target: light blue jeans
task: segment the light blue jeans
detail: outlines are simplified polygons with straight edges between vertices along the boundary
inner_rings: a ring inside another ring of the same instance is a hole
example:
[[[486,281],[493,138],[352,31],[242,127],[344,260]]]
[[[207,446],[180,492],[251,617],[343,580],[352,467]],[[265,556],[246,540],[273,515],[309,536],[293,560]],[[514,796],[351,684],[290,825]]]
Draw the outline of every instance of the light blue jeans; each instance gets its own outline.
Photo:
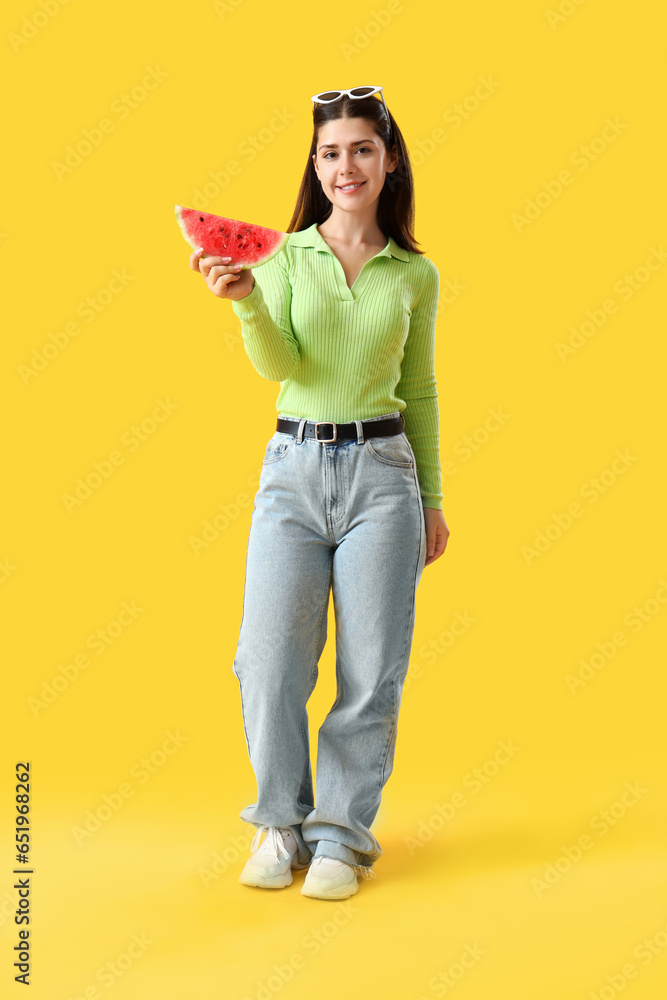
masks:
[[[305,864],[312,855],[338,859],[353,865],[371,866],[383,853],[370,828],[379,808],[383,788],[393,768],[398,716],[414,630],[416,589],[426,561],[425,521],[414,453],[405,433],[363,439],[360,420],[358,438],[326,444],[302,436],[303,420],[297,436],[275,431],[267,445],[251,520],[246,565],[242,620],[233,671],[239,682],[246,744],[257,783],[257,801],[242,810],[240,817],[256,826],[292,827],[299,847],[298,861]],[[310,757],[307,704],[316,683],[319,662],[327,636],[327,617],[330,589],[334,598],[337,696],[318,733],[315,807]],[[324,426],[320,436],[332,436]]]

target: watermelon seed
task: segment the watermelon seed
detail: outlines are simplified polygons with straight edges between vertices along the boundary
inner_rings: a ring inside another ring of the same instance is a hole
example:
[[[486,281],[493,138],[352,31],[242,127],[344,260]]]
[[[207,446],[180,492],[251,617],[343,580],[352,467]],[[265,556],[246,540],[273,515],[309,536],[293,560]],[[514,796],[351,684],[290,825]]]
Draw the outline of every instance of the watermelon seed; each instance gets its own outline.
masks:
[[[204,218],[202,217],[200,217],[200,221],[204,222],[202,221],[204,221]]]

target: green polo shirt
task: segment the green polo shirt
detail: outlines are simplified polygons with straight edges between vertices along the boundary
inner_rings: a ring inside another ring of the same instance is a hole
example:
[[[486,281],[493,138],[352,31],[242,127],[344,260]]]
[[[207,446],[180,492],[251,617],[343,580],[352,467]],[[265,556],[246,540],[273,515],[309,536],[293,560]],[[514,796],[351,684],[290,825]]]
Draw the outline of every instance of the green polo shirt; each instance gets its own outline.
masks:
[[[405,431],[415,454],[423,506],[442,509],[438,398],[434,368],[435,333],[440,281],[437,266],[421,254],[405,251],[390,237],[385,248],[364,264],[351,289],[347,284],[343,267],[314,224],[307,229],[292,233],[277,255],[253,270],[256,285],[246,297],[231,303],[241,322],[245,349],[255,369],[264,378],[280,382],[276,411],[312,420],[342,422],[373,417],[398,410],[404,415]]]

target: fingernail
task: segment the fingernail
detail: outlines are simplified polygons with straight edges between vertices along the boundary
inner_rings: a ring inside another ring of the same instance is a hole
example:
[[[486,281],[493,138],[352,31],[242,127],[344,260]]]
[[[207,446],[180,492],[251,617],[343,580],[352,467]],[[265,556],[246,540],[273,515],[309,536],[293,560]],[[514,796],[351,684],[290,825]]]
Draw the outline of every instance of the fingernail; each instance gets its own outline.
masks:
[[[202,246],[195,251],[195,253],[198,253],[202,252],[203,248]]]
[[[222,259],[225,261],[231,261],[232,258],[230,257],[223,257]]]

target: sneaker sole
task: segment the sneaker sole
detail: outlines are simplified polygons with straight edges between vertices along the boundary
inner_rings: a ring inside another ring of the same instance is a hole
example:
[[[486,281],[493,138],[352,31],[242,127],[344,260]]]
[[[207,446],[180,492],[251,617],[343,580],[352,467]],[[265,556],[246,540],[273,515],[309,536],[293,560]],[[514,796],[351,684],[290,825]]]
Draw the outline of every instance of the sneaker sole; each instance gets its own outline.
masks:
[[[238,879],[240,883],[253,887],[268,888],[281,888],[286,887],[292,884],[293,880],[291,873],[291,869],[279,875],[266,877],[262,877],[261,873],[257,873],[249,872],[245,874],[242,872]],[[309,867],[310,861],[305,864],[293,863],[290,868],[303,869]]]
[[[323,889],[319,891],[314,888],[309,888],[304,884],[301,890],[301,894],[313,898],[326,899],[330,899],[334,900],[347,898],[357,892],[359,887],[358,884],[352,885],[344,885],[332,890],[327,890]]]
[[[293,881],[292,876],[290,871],[280,875],[264,878],[259,875],[253,874],[240,875],[238,881],[242,884],[253,887],[266,888],[282,888],[291,885]]]

